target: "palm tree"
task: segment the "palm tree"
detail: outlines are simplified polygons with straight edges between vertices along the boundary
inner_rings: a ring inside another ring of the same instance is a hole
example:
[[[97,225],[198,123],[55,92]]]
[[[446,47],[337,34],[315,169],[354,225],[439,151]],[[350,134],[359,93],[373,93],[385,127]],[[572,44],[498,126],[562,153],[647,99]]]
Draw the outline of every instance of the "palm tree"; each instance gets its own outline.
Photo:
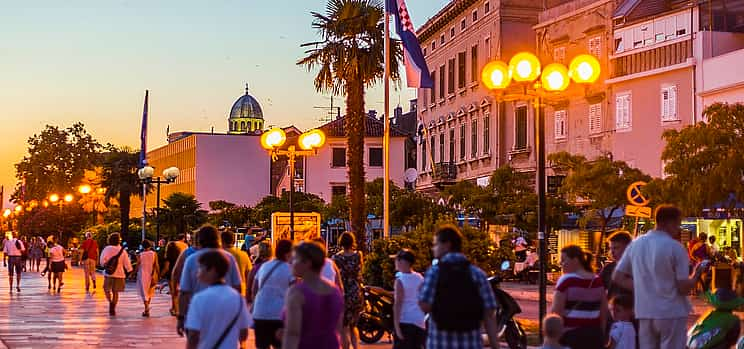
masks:
[[[161,210],[158,216],[161,223],[171,228],[171,231],[177,234],[185,233],[189,227],[196,227],[206,222],[207,218],[207,211],[200,208],[201,204],[196,199],[194,195],[180,192],[175,192],[163,200],[164,206]]]
[[[138,177],[136,173],[139,165],[139,154],[128,148],[111,148],[106,156],[103,165],[103,179],[101,184],[106,190],[105,198],[108,203],[113,198],[118,199],[120,210],[120,218],[122,238],[125,241],[129,230],[129,216],[131,204],[131,196],[136,195],[140,192],[141,186]]]
[[[364,154],[365,116],[364,96],[365,90],[384,78],[384,9],[382,3],[376,0],[329,0],[324,14],[312,12],[313,20],[312,27],[318,31],[321,40],[301,45],[308,48],[307,55],[296,63],[310,70],[319,69],[314,81],[314,86],[318,92],[329,92],[335,95],[346,94],[346,109],[345,126],[348,151],[348,170],[350,193],[350,220],[352,229],[357,235],[360,249],[364,249],[366,238],[365,177],[363,164]],[[401,49],[397,42],[391,42],[391,76],[395,81],[399,80],[398,63],[402,55]]]

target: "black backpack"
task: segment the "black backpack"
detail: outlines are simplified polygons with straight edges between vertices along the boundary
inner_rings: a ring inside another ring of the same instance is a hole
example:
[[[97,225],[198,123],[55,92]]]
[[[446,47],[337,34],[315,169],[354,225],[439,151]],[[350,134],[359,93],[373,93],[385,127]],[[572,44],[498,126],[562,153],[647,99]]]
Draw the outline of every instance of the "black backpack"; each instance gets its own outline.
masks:
[[[454,262],[440,262],[434,302],[432,306],[432,317],[438,330],[459,332],[470,331],[479,329],[484,316],[484,303],[481,297],[477,284],[473,278],[470,268],[470,263],[466,260]]]

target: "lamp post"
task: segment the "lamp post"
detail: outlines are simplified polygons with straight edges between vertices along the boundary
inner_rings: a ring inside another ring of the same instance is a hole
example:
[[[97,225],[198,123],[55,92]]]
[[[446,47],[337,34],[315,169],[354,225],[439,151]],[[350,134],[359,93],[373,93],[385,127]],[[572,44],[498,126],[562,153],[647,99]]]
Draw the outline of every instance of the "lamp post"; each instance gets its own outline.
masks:
[[[325,141],[325,135],[321,130],[317,129],[306,132],[299,136],[297,145],[300,149],[298,150],[295,145],[289,145],[288,150],[279,149],[286,141],[286,134],[281,128],[273,128],[261,135],[261,145],[267,150],[273,161],[277,160],[278,156],[287,156],[288,160],[290,183],[289,200],[290,222],[290,238],[293,242],[295,238],[293,198],[295,174],[295,162],[297,156],[309,156],[317,154],[318,149],[324,145]]]
[[[67,194],[62,197],[56,194],[51,194],[48,200],[53,204],[57,204],[60,216],[60,223],[59,234],[58,238],[61,243],[62,239],[62,234],[64,227],[64,215],[62,211],[62,208],[65,203],[70,203],[74,200],[74,196],[71,194]]]
[[[550,63],[541,70],[540,61],[534,54],[522,51],[511,58],[508,65],[501,61],[492,61],[484,67],[481,78],[486,87],[493,91],[498,99],[502,101],[525,100],[533,100],[536,117],[536,175],[538,202],[538,233],[540,266],[539,289],[539,303],[540,333],[542,333],[542,321],[546,313],[547,262],[548,258],[547,244],[546,203],[545,132],[545,119],[543,107],[543,100],[548,97],[554,96],[567,89],[571,81],[580,85],[593,84],[600,76],[600,64],[594,56],[586,54],[577,55],[571,62],[568,68],[559,63]],[[513,83],[520,88],[515,92],[506,89]]]
[[[146,166],[138,171],[138,176],[143,184],[143,194],[146,195],[146,188],[148,184],[156,184],[156,200],[157,198],[156,207],[156,243],[160,238],[159,212],[160,206],[160,188],[161,184],[168,184],[173,183],[180,174],[180,170],[176,167],[170,167],[165,169],[162,173],[162,177],[153,177],[154,171],[154,167]],[[145,201],[143,196],[143,208],[142,231],[142,240],[145,240],[145,226],[146,208]]]

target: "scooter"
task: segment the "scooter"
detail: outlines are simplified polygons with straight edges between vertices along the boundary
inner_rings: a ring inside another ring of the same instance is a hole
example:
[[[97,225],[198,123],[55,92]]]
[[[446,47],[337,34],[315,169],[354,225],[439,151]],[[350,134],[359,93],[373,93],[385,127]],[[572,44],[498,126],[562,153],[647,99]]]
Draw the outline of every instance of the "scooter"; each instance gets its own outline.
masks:
[[[744,304],[744,298],[737,297],[736,293],[730,287],[718,287],[714,293],[706,292],[704,296],[707,302],[714,308],[701,316],[695,324],[689,329],[688,334],[687,347],[690,349],[706,349],[729,348],[737,344],[737,339],[739,335],[741,327],[739,318],[733,314],[733,311]],[[707,268],[708,262],[705,261],[698,267]]]
[[[364,293],[365,307],[359,318],[357,325],[360,339],[365,343],[372,344],[380,341],[385,334],[392,336],[394,332],[393,307],[394,299],[393,293],[382,288],[371,286],[364,286],[363,291]]]
[[[488,279],[499,307],[496,316],[497,318],[499,338],[503,339],[508,345],[510,349],[527,349],[527,337],[525,332],[521,325],[514,319],[515,315],[521,313],[521,308],[514,298],[506,292],[500,288],[500,284],[503,280],[502,276],[496,275]],[[510,261],[504,261],[501,266],[502,271],[509,270],[510,266]]]

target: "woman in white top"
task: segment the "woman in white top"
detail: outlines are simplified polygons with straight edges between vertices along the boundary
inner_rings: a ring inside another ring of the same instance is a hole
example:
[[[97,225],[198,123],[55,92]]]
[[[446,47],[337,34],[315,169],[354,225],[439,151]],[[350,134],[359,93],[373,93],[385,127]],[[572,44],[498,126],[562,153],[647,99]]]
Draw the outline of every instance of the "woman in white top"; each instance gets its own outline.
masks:
[[[267,349],[271,347],[278,349],[282,347],[277,335],[277,331],[283,327],[282,314],[285,303],[285,296],[293,279],[289,263],[292,251],[292,242],[288,240],[279,240],[276,245],[275,258],[262,264],[253,282],[252,293],[255,295],[252,312],[254,320],[255,343],[256,349]]]
[[[150,302],[155,292],[155,287],[157,284],[159,276],[158,273],[159,267],[156,253],[152,249],[153,242],[144,239],[141,243],[143,250],[137,257],[137,267],[138,271],[137,276],[137,289],[140,297],[144,304],[144,311],[142,314],[143,317],[149,317],[149,309]]]
[[[61,288],[64,284],[63,279],[63,274],[66,269],[66,265],[64,253],[64,248],[58,244],[58,240],[55,236],[52,241],[53,247],[49,251],[49,255],[51,266],[50,272],[53,273],[53,279],[52,284],[56,289],[59,294]]]
[[[407,249],[403,249],[396,254],[395,262],[396,270],[398,270],[394,286],[394,324],[395,328],[394,349],[423,349],[426,341],[425,320],[425,315],[421,310],[418,304],[418,297],[419,290],[424,280],[423,276],[419,272],[412,271],[412,267],[415,261],[415,257],[411,251]]]
[[[120,246],[121,239],[118,233],[109,234],[108,240],[108,244],[101,253],[100,258],[100,264],[105,267],[109,260],[118,256],[118,262],[115,270],[111,275],[104,270],[104,289],[105,295],[109,303],[109,312],[110,316],[115,316],[115,309],[119,296],[119,292],[123,292],[125,287],[126,272],[131,272],[132,266],[128,254],[123,246]]]

